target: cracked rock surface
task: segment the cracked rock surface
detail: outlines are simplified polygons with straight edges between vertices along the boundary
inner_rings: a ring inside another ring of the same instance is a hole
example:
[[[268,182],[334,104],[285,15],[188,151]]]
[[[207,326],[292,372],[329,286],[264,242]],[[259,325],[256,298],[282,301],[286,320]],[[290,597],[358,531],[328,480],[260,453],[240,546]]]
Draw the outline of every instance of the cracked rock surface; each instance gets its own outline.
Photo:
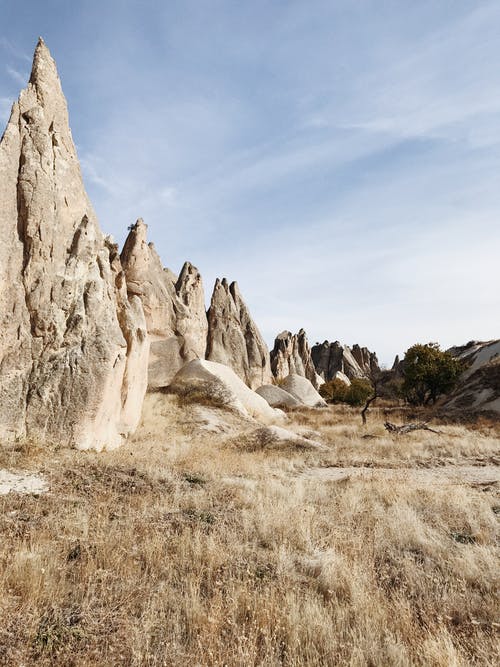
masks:
[[[44,42],[40,40],[36,48],[30,80],[13,107],[7,127],[0,143],[0,223],[4,234],[0,250],[0,437],[8,439],[25,436],[83,448],[113,448],[137,426],[146,387],[149,342],[141,302],[136,296],[129,299],[117,247],[103,236],[85,190],[69,125],[67,107],[55,64]]]
[[[148,381],[150,389],[167,386],[180,368],[186,363],[194,359],[205,359],[208,325],[205,307],[204,289],[200,273],[191,263],[185,262],[178,278],[168,269],[163,268],[161,261],[152,243],[147,243],[147,225],[140,218],[130,231],[121,254],[121,260],[126,276],[128,292],[131,298],[137,297],[141,300],[144,310],[147,328],[151,341],[151,350],[149,362]]]
[[[217,279],[214,288],[208,313],[208,332],[207,359],[230,367],[251,389],[255,389],[264,384],[270,384],[272,380],[269,351],[266,344],[253,320],[247,307],[241,296],[236,281],[229,284],[225,278],[221,281]]]

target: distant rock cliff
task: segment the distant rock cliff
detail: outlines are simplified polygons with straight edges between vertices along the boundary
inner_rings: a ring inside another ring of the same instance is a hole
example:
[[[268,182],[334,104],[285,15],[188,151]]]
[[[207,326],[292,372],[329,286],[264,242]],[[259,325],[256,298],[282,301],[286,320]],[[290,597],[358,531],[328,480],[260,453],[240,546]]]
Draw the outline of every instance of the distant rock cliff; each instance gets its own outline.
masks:
[[[365,347],[362,348],[357,344],[353,346],[352,351],[347,345],[343,345],[337,341],[330,343],[325,340],[322,344],[318,344],[312,347],[311,354],[315,367],[317,373],[326,381],[333,379],[338,372],[342,373],[351,380],[357,378],[369,378],[372,373],[380,371],[376,354],[371,352]]]

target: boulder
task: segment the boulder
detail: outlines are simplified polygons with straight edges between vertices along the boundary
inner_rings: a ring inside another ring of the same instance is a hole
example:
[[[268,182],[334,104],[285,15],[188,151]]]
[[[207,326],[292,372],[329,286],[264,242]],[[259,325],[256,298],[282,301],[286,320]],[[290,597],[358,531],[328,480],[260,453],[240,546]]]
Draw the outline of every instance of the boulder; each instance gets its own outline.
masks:
[[[264,426],[244,434],[238,438],[238,446],[243,446],[245,449],[253,451],[265,449],[283,449],[287,448],[292,449],[307,450],[326,451],[327,447],[318,441],[303,436],[288,430],[279,426]]]
[[[283,413],[270,407],[266,400],[249,388],[231,368],[222,364],[206,360],[193,360],[178,371],[169,387],[169,391],[196,403],[207,403],[226,408],[237,412],[244,417],[250,417],[267,424],[283,420]]]
[[[303,405],[310,407],[325,407],[327,403],[316,390],[308,379],[302,376],[295,374],[291,374],[281,383],[281,388],[293,396]]]
[[[99,449],[115,447],[137,426],[146,388],[149,345],[143,309],[140,300],[128,294],[117,246],[103,236],[84,188],[78,160],[69,125],[67,108],[55,63],[41,38],[36,48],[29,84],[13,106],[8,124],[0,143],[0,222],[3,232],[0,254],[0,437],[5,440],[26,436],[41,442],[52,441],[62,445]]]
[[[177,372],[187,361],[205,357],[207,340],[208,324],[205,309],[205,301],[202,280],[199,271],[189,262],[185,263],[178,278],[168,269],[164,269],[160,259],[152,243],[147,243],[147,225],[140,218],[131,228],[121,254],[121,260],[126,275],[128,292],[130,296],[138,297],[143,305],[148,333],[151,339],[151,348],[148,373],[148,385],[150,389],[167,386]]]
[[[217,278],[214,288],[208,313],[208,322],[207,359],[230,367],[251,389],[255,389],[261,385],[271,383],[272,377],[268,348],[252,318],[235,282],[229,284],[225,278],[221,281]]]
[[[271,407],[280,408],[293,408],[300,407],[303,405],[299,400],[279,386],[275,385],[263,385],[256,389],[256,393],[263,397]]]
[[[323,383],[322,379],[317,373],[311,356],[311,352],[304,329],[301,329],[296,335],[288,331],[284,331],[277,336],[275,340],[273,349],[270,354],[271,362],[271,369],[275,378],[281,380],[291,374],[295,374],[303,376],[310,380],[310,381],[316,389]]]
[[[333,376],[333,380],[337,379],[344,383],[346,386],[350,386],[351,382],[347,376],[343,373],[341,371],[337,371]]]

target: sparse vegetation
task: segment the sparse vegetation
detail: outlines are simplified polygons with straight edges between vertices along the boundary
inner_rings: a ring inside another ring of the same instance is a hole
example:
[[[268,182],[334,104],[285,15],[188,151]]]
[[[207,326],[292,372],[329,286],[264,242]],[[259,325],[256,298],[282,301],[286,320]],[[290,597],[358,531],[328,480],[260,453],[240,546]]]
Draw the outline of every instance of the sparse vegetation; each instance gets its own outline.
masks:
[[[369,380],[356,378],[351,381],[351,385],[346,385],[341,379],[334,379],[324,384],[319,388],[319,392],[325,400],[331,403],[345,403],[352,406],[360,406],[364,404],[367,399],[373,392],[373,387]]]
[[[497,529],[499,501],[495,484],[426,482],[426,466],[490,464],[498,454],[498,427],[489,423],[474,431],[462,426],[439,425],[444,435],[420,432],[396,440],[383,431],[384,411],[372,409],[369,428],[375,439],[365,441],[357,410],[342,406],[289,413],[297,429],[320,432],[329,451],[254,450],[227,445],[220,435],[194,430],[187,417],[190,407],[174,396],[148,396],[145,425],[125,448],[100,454],[30,447],[2,448],[2,465],[42,471],[51,483],[50,493],[39,497],[0,495],[0,665],[90,666],[101,665],[393,665],[458,666],[495,664],[497,655],[498,565]],[[353,477],[332,483],[304,473],[334,466],[361,466],[395,470],[396,477]]]

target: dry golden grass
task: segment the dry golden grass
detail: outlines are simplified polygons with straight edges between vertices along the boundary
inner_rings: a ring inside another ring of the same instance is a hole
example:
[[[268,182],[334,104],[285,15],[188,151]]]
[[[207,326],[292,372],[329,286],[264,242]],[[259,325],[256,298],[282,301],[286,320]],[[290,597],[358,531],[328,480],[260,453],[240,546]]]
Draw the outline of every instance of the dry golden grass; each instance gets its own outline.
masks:
[[[128,445],[114,452],[98,454],[58,450],[30,444],[0,449],[0,468],[40,470],[50,481],[51,492],[37,497],[11,495],[0,497],[0,665],[23,665],[238,665],[494,665],[498,658],[498,586],[497,517],[500,507],[495,485],[480,486],[361,479],[327,482],[304,478],[304,469],[332,465],[369,465],[381,467],[425,467],[439,463],[495,465],[499,442],[494,425],[482,433],[459,426],[440,426],[446,435],[417,432],[399,440],[384,434],[383,415],[372,411],[367,432],[380,437],[365,440],[358,413],[343,409],[305,410],[290,415],[293,426],[320,432],[329,452],[239,450],[237,439],[202,431],[190,418],[191,407],[170,396],[154,395],[147,400],[144,425]]]

